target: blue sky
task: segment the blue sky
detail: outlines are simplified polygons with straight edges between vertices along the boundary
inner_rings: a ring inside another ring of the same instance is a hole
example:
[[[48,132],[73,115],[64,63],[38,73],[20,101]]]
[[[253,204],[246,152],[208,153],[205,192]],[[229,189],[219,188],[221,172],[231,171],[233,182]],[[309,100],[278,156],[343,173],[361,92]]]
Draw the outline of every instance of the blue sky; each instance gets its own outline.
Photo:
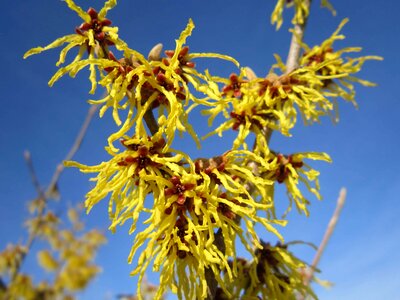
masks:
[[[333,282],[335,286],[330,289],[316,288],[321,299],[395,299],[400,281],[400,231],[399,204],[400,182],[398,153],[400,124],[398,120],[399,102],[398,90],[400,79],[399,43],[400,29],[397,18],[400,5],[398,1],[385,1],[384,5],[374,1],[353,0],[349,1],[332,1],[339,14],[334,18],[327,10],[319,10],[319,1],[314,1],[306,35],[306,42],[310,45],[321,42],[332,33],[343,18],[351,18],[342,32],[348,37],[336,47],[363,46],[363,54],[383,55],[384,62],[367,62],[359,77],[377,82],[378,88],[357,88],[358,110],[348,103],[340,103],[340,123],[335,125],[325,118],[321,124],[307,127],[299,125],[290,139],[274,134],[271,143],[271,148],[284,152],[323,151],[331,154],[334,164],[314,164],[321,172],[322,202],[313,199],[310,218],[292,216],[284,231],[287,241],[301,239],[318,244],[334,209],[339,188],[348,187],[348,199],[336,230],[320,264],[321,278]],[[22,0],[17,2],[8,1],[2,5],[2,17],[0,21],[0,60],[3,71],[0,82],[2,108],[0,112],[0,139],[2,143],[0,161],[0,249],[10,242],[17,242],[24,238],[23,222],[27,216],[26,202],[36,196],[23,159],[23,150],[30,149],[40,182],[47,184],[57,163],[62,160],[71,145],[88,109],[88,93],[87,72],[82,72],[76,79],[64,78],[50,89],[46,83],[56,69],[57,50],[23,60],[23,53],[34,46],[45,45],[60,36],[71,33],[81,21],[63,2],[54,0]],[[188,42],[192,52],[219,52],[234,56],[241,64],[251,66],[259,76],[265,75],[273,62],[273,52],[286,58],[290,37],[288,31],[291,14],[286,15],[284,26],[277,32],[268,21],[275,2],[271,0],[195,1],[194,0],[121,1],[108,15],[115,25],[120,27],[120,36],[134,49],[146,54],[156,43],[162,42],[167,50],[174,47],[174,41],[191,17],[197,26]],[[97,260],[103,267],[103,272],[79,299],[111,299],[114,294],[134,292],[136,281],[128,276],[131,268],[126,262],[132,240],[123,226],[113,235],[107,233],[109,241],[100,251]],[[106,138],[115,128],[109,114],[94,121],[76,159],[90,165],[108,158],[103,149]],[[88,177],[72,169],[64,173],[60,182],[62,201],[54,205],[59,212],[82,200],[89,189]],[[106,231],[108,222],[105,202],[85,217],[88,227],[99,227]],[[202,156],[223,152],[228,149],[230,142],[214,139],[203,145]],[[227,76],[233,70],[230,65],[201,60],[197,63]],[[314,253],[305,246],[295,246],[294,251],[309,262]],[[33,256],[24,266],[25,270],[33,272],[38,279],[43,275],[39,273]],[[82,1],[76,1],[85,8],[102,6],[102,1]],[[198,153],[191,142],[179,141],[176,146]],[[195,126],[201,130],[203,120],[194,117]]]

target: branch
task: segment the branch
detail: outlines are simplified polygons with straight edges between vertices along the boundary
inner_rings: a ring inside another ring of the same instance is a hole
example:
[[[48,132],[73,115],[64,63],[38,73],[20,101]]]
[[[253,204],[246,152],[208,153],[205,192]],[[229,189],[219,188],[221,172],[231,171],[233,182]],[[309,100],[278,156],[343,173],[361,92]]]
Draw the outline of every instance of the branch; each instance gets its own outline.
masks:
[[[305,286],[309,285],[312,278],[323,253],[334,230],[345,202],[347,190],[343,187],[340,191],[335,210],[333,214],[326,230],[322,241],[318,248],[317,252],[309,269],[305,275],[304,282]],[[300,300],[304,300],[304,297],[299,299]]]
[[[49,185],[45,192],[41,187],[32,162],[31,156],[29,151],[25,151],[24,155],[32,180],[32,182],[39,196],[39,199],[43,202],[38,208],[38,212],[36,217],[39,218],[43,216],[45,211],[45,205],[48,199],[51,198],[55,191],[57,191],[57,183],[63,170],[64,170],[64,166],[62,162],[58,164],[53,175]],[[66,156],[63,161],[66,160],[71,160],[78,150],[79,149],[94,115],[98,108],[98,106],[91,106],[87,114],[83,124],[75,139],[74,143]],[[22,254],[20,259],[17,263],[15,270],[11,276],[11,280],[15,279],[28,252],[36,238],[38,233],[38,229],[36,226],[30,233],[25,247],[26,251]],[[6,287],[2,279],[0,277],[0,289]]]
[[[65,158],[58,164],[46,191],[46,199],[56,189],[59,178],[64,169],[63,161],[71,160],[74,156],[80,147],[83,140],[86,134],[88,128],[92,120],[94,115],[98,109],[98,105],[92,105],[89,109],[83,124],[75,139],[75,140],[71,148]]]
[[[305,15],[303,24],[295,24],[293,30],[294,30],[292,35],[291,42],[287,59],[286,64],[286,71],[285,73],[287,74],[291,72],[298,67],[298,63],[300,55],[301,45],[304,35],[306,24],[307,24],[308,16],[306,16]],[[309,10],[312,0],[304,0],[304,4]]]
[[[31,153],[27,150],[25,151],[24,152],[24,158],[27,164],[28,169],[32,180],[33,186],[34,186],[36,190],[38,195],[39,195],[40,199],[44,199],[45,197],[44,192],[40,185],[38,178],[34,169],[33,164],[31,157]]]
[[[152,135],[154,135],[159,131],[159,127],[153,113],[152,108],[148,109],[144,115],[144,118],[147,125]]]

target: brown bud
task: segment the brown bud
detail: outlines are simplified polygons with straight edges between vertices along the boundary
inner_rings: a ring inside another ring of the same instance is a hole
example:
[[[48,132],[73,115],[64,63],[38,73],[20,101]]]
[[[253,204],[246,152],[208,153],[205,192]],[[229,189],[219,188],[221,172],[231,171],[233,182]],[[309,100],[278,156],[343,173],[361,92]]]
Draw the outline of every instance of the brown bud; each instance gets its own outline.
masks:
[[[160,42],[159,44],[155,45],[150,51],[148,55],[148,60],[153,61],[160,61],[161,54],[163,46]]]

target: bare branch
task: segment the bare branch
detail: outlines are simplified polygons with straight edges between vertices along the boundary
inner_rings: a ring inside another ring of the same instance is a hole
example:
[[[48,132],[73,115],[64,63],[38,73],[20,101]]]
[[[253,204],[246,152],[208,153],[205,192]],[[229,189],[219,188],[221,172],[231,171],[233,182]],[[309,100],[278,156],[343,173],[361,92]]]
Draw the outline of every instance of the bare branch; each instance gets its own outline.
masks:
[[[39,199],[43,199],[43,205],[40,205],[38,209],[37,216],[35,216],[39,218],[44,215],[45,209],[45,205],[48,198],[50,198],[56,189],[58,180],[59,180],[61,174],[64,169],[64,165],[61,163],[58,164],[50,182],[45,192],[41,187],[38,178],[34,169],[32,159],[29,151],[25,151],[24,155],[32,180],[34,186],[39,196]],[[66,156],[63,160],[71,160],[76,153],[80,147],[83,140],[86,134],[88,128],[94,115],[97,110],[98,106],[91,106],[87,114],[83,124],[71,148]],[[30,233],[27,241],[25,246],[26,250],[23,254],[18,262],[14,272],[11,276],[11,280],[14,280],[18,274],[22,264],[25,258],[37,236],[38,228],[34,228]],[[0,277],[0,289],[7,288],[5,284]]]
[[[31,153],[27,150],[25,150],[24,153],[24,157],[30,174],[32,181],[33,184],[37,192],[37,193],[41,199],[45,199],[45,195],[43,190],[41,186],[40,185],[39,181],[34,168],[31,156]]]
[[[83,140],[86,134],[88,128],[92,120],[94,115],[98,109],[98,105],[92,105],[89,109],[83,124],[71,148],[66,156],[63,161],[71,160],[76,153],[80,147]],[[46,190],[46,198],[53,192],[57,185],[60,176],[64,169],[64,165],[61,161],[57,166],[55,171],[49,184]]]
[[[321,243],[318,248],[317,252],[309,269],[305,275],[304,284],[307,286],[312,278],[323,253],[337,224],[339,217],[344,205],[346,197],[347,190],[343,187],[340,191],[335,210],[331,218]],[[302,300],[305,298],[301,298],[298,300]]]
[[[304,20],[303,24],[295,24],[293,30],[292,38],[286,63],[286,71],[285,73],[287,74],[291,72],[298,67],[298,63],[300,54],[301,47],[301,43],[303,39],[306,25],[308,17],[306,16]],[[309,8],[312,0],[305,0],[303,4]]]

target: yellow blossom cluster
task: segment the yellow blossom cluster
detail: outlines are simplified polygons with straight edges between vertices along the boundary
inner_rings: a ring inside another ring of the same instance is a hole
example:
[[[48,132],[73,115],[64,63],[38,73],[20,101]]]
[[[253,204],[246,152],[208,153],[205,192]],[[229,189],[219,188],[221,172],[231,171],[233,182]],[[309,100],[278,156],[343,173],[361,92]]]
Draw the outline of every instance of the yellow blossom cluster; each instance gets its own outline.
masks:
[[[61,227],[60,219],[50,211],[44,214],[33,217],[26,224],[30,232],[35,231],[38,237],[47,243],[49,247],[45,247],[37,252],[37,261],[39,265],[43,270],[52,275],[50,280],[45,280],[39,281],[35,280],[29,275],[19,270],[22,261],[28,252],[28,248],[20,245],[10,245],[2,252],[0,252],[0,275],[4,278],[8,278],[7,289],[0,289],[0,298],[13,300],[22,299],[28,300],[43,299],[56,299],[71,300],[75,299],[75,293],[84,289],[88,284],[101,270],[93,261],[95,255],[99,246],[105,242],[103,234],[96,230],[92,230],[81,234],[84,227],[79,219],[78,210],[72,208],[68,210],[68,217],[72,225],[72,229],[65,229]]]
[[[252,299],[259,296],[265,299],[293,299],[296,294],[312,294],[310,289],[304,285],[299,270],[306,266],[280,244],[274,248],[259,238],[255,228],[258,223],[274,238],[283,239],[276,227],[285,225],[287,221],[277,218],[274,200],[274,188],[276,184],[285,184],[290,204],[285,214],[294,206],[307,216],[310,202],[301,192],[301,184],[320,200],[318,177],[319,172],[306,163],[306,159],[331,162],[326,153],[304,152],[287,155],[270,150],[269,140],[272,130],[290,137],[299,115],[307,125],[334,111],[336,98],[354,101],[353,81],[366,85],[371,83],[353,77],[360,69],[365,61],[378,57],[342,58],[343,53],[357,52],[360,48],[349,48],[333,51],[333,41],[344,38],[338,33],[346,21],[342,22],[332,36],[320,45],[310,48],[303,43],[304,53],[299,62],[299,67],[289,72],[277,54],[277,62],[265,78],[259,78],[248,68],[241,68],[235,59],[225,55],[212,53],[190,53],[186,41],[195,27],[191,19],[176,41],[175,49],[165,51],[162,57],[162,44],[155,45],[147,57],[132,49],[118,37],[118,27],[110,27],[111,21],[105,18],[107,11],[117,4],[115,0],[108,0],[98,14],[92,7],[86,13],[71,0],[66,0],[67,5],[84,20],[74,34],[58,39],[45,47],[34,48],[26,53],[25,57],[69,43],[61,51],[58,66],[65,63],[67,52],[76,47],[79,52],[72,62],[60,68],[49,81],[49,86],[66,74],[73,77],[85,67],[89,67],[92,94],[99,85],[107,91],[104,98],[88,102],[100,106],[100,117],[110,109],[118,130],[109,137],[106,149],[111,158],[93,167],[69,160],[65,165],[79,168],[81,172],[93,174],[94,187],[86,194],[85,207],[89,211],[104,199],[109,199],[110,230],[115,231],[118,226],[131,222],[129,233],[135,236],[128,260],[136,265],[131,275],[139,275],[138,296],[142,300],[141,284],[150,265],[153,271],[160,273],[160,286],[154,297],[160,300],[169,289],[181,299],[204,299],[208,296],[210,274],[217,282],[220,299],[239,299],[240,295]],[[227,119],[208,135],[217,134],[221,136],[227,130],[238,131],[232,148],[220,155],[210,158],[193,158],[184,152],[171,147],[177,132],[188,132],[200,146],[200,141],[188,120],[188,115],[196,106],[202,106],[204,114],[209,116],[209,127],[220,113]],[[239,69],[238,73],[225,78],[198,71],[193,60],[201,57],[222,59],[234,63]],[[282,21],[282,12],[285,5],[295,7],[294,24],[303,24],[310,11],[305,0],[279,0],[271,20],[280,28]],[[58,263],[47,251],[39,254],[39,261],[50,269],[57,268]],[[250,263],[237,258],[236,242],[241,242],[252,258]],[[321,0],[322,5],[332,9],[327,0]],[[111,52],[109,47],[115,47],[117,51]],[[248,145],[254,138],[253,148]],[[122,146],[114,145],[118,139]]]
[[[86,13],[71,0],[67,0],[67,5],[79,15],[86,22],[76,28],[76,33],[58,39],[44,47],[33,48],[25,53],[24,58],[68,43],[61,52],[59,60],[56,65],[59,66],[64,63],[68,52],[75,47],[79,47],[78,55],[67,65],[58,69],[49,82],[50,87],[64,75],[69,74],[72,78],[80,71],[89,65],[90,79],[92,86],[90,93],[94,93],[99,84],[107,90],[107,96],[99,100],[88,100],[92,104],[101,104],[100,117],[109,108],[113,109],[112,115],[116,123],[121,128],[109,137],[109,151],[118,151],[112,143],[120,138],[130,130],[134,130],[133,134],[141,135],[144,130],[143,117],[153,109],[158,108],[158,133],[166,136],[167,144],[171,145],[176,131],[187,132],[199,143],[197,136],[187,120],[188,110],[184,108],[197,103],[203,104],[207,102],[196,97],[189,88],[189,83],[195,91],[208,95],[213,95],[213,88],[204,82],[204,76],[195,69],[195,64],[192,59],[203,57],[224,59],[238,65],[237,61],[226,55],[211,53],[189,53],[189,48],[184,45],[188,36],[190,36],[195,24],[190,20],[178,39],[174,50],[165,51],[166,57],[160,58],[161,48],[147,59],[140,53],[129,48],[127,44],[118,37],[118,27],[109,27],[111,21],[105,18],[106,12],[117,4],[116,0],[108,0],[98,14],[92,7]],[[123,57],[118,60],[113,52],[108,49],[112,46],[122,52]],[[119,111],[127,110],[126,119],[121,122]],[[84,58],[85,51],[89,53],[88,57]]]
[[[262,224],[266,229],[281,238],[278,232],[272,225],[284,225],[286,222],[260,217],[259,212],[271,210],[273,203],[268,192],[274,180],[259,178],[253,175],[248,164],[250,160],[259,162],[261,171],[269,171],[269,165],[249,151],[240,150],[230,151],[212,159],[198,159],[193,161],[186,154],[170,148],[165,153],[165,141],[149,137],[128,139],[122,141],[125,150],[113,155],[111,160],[92,167],[69,161],[66,165],[79,167],[82,172],[98,173],[94,179],[96,186],[87,194],[86,207],[90,210],[96,203],[110,195],[109,211],[112,222],[110,230],[130,219],[132,223],[130,233],[136,235],[129,258],[131,262],[137,253],[137,265],[132,274],[138,274],[141,281],[149,264],[153,262],[153,270],[160,271],[160,288],[156,297],[161,297],[168,287],[181,298],[205,298],[207,294],[207,286],[205,274],[209,268],[224,288],[223,281],[219,274],[221,269],[226,269],[232,279],[236,274],[236,268],[231,268],[228,263],[228,257],[235,257],[235,240],[238,236],[250,253],[254,252],[253,247],[261,248],[254,227],[256,223]],[[216,230],[222,230],[226,252],[221,251],[214,243]],[[144,218],[145,229],[136,233],[136,223],[140,218]],[[255,192],[251,195],[242,184],[247,181],[255,186]],[[243,229],[237,223],[239,217],[244,223]],[[140,293],[140,283],[137,292]]]
[[[233,74],[228,79],[212,76],[211,79],[224,85],[216,99],[214,106],[203,111],[204,115],[209,115],[209,125],[211,126],[217,115],[222,113],[227,120],[205,137],[215,134],[222,136],[223,132],[231,129],[239,131],[233,145],[234,150],[240,147],[248,149],[247,139],[251,132],[255,134],[257,148],[268,154],[266,129],[280,132],[284,135],[291,136],[290,130],[295,126],[300,113],[304,124],[311,124],[319,121],[322,116],[329,115],[337,118],[337,99],[341,98],[355,104],[355,98],[354,82],[367,86],[375,86],[371,82],[357,78],[353,75],[359,72],[366,60],[382,60],[380,56],[342,57],[345,53],[358,52],[362,49],[358,47],[348,47],[337,51],[333,51],[333,43],[345,37],[338,33],[348,20],[344,19],[340,24],[337,30],[327,39],[323,43],[312,48],[303,43],[304,53],[300,59],[298,68],[288,73],[285,65],[279,56],[275,55],[277,62],[265,78],[259,78],[248,68],[241,68],[239,75]],[[274,72],[277,68],[282,75],[278,75]]]
[[[204,110],[204,114],[210,115],[209,124],[211,125],[213,120],[218,113],[222,113],[228,119],[205,137],[215,134],[222,136],[223,131],[232,130],[237,130],[238,134],[233,144],[234,149],[241,147],[249,149],[246,139],[253,132],[256,136],[256,144],[260,149],[264,148],[264,152],[268,152],[265,134],[266,129],[278,131],[287,136],[291,135],[290,131],[296,124],[298,111],[308,124],[318,121],[320,117],[327,114],[333,109],[333,105],[322,89],[325,79],[335,77],[346,76],[342,74],[327,76],[318,75],[318,69],[322,66],[306,66],[295,70],[289,74],[278,75],[271,73],[264,78],[243,79],[244,77],[231,74],[230,81],[221,91],[221,101],[213,108]],[[241,74],[247,74],[248,69],[243,68]],[[278,65],[282,65],[278,56]],[[234,91],[232,86],[236,86]]]
[[[293,202],[299,212],[304,212],[308,217],[309,213],[307,207],[311,203],[304,196],[300,190],[299,185],[301,182],[317,199],[321,199],[321,196],[319,192],[319,184],[318,180],[319,172],[314,169],[303,160],[308,159],[331,162],[330,157],[325,153],[308,152],[289,155],[278,154],[271,152],[269,160],[270,160],[272,172],[265,173],[264,175],[280,184],[285,184],[289,201],[289,206],[285,214],[291,210]]]
[[[304,53],[300,60],[300,65],[305,66],[312,66],[317,67],[317,73],[324,78],[322,82],[326,95],[333,98],[341,98],[356,105],[355,96],[354,83],[358,83],[365,86],[375,86],[374,83],[355,77],[354,74],[360,72],[363,65],[367,60],[382,60],[382,57],[376,56],[367,56],[355,57],[343,56],[359,52],[363,49],[359,47],[346,47],[336,51],[333,45],[336,40],[343,40],[345,36],[338,33],[348,21],[348,19],[344,19],[339,25],[335,32],[327,39],[322,43],[311,48],[302,42]]]
[[[304,271],[307,266],[307,264],[296,257],[287,249],[289,245],[284,245],[279,243],[275,246],[262,241],[262,248],[256,250],[256,258],[251,260],[247,260],[243,258],[238,259],[237,263],[238,267],[238,277],[233,281],[227,281],[228,289],[232,291],[232,296],[226,295],[222,289],[217,292],[218,298],[222,300],[239,299],[247,300],[248,299],[282,299],[295,300],[302,296],[308,296],[313,299],[317,299],[310,286],[304,284]]]

